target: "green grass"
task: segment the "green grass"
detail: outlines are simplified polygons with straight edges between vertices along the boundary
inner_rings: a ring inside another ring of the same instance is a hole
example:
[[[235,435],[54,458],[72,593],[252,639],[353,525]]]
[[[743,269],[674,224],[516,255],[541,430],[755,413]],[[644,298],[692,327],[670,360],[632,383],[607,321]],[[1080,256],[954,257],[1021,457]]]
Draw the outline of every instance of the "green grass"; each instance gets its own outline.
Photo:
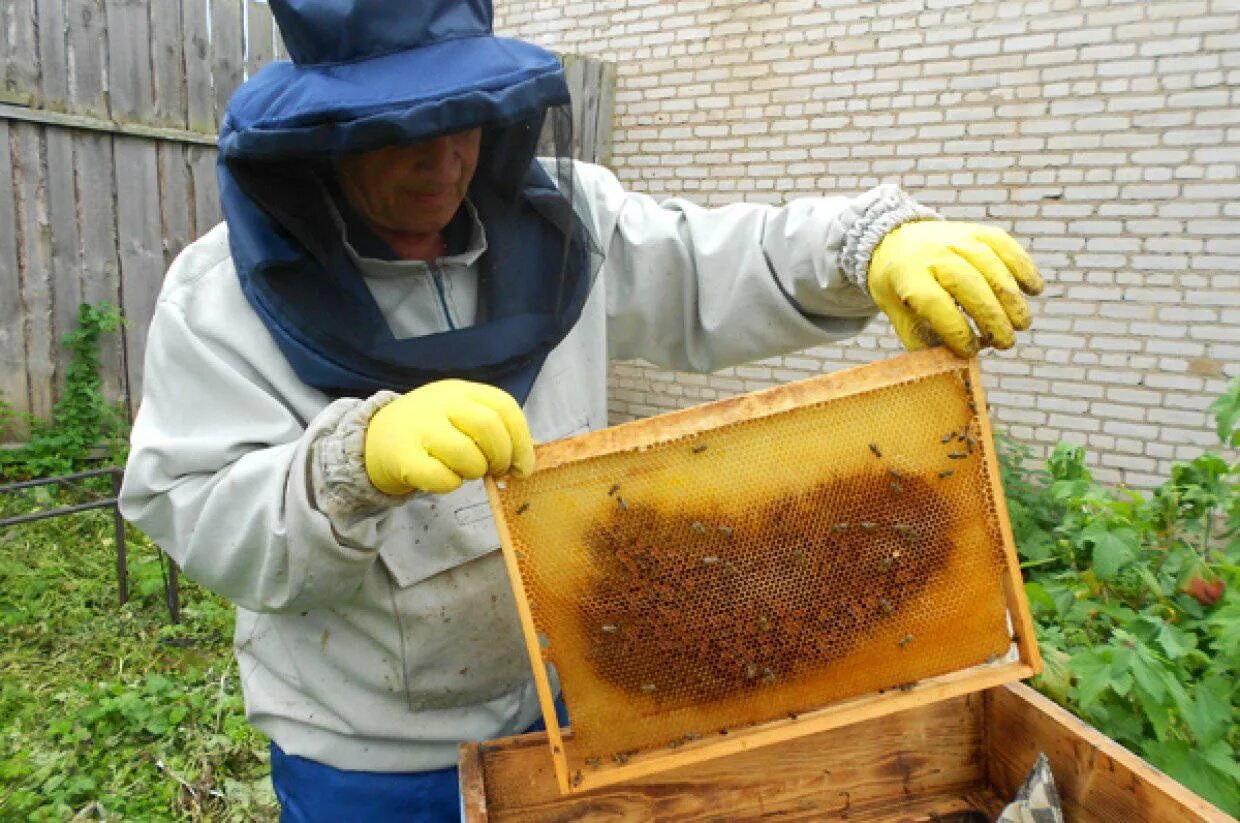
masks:
[[[111,820],[276,820],[278,813],[268,776],[267,741],[247,723],[231,645],[233,614],[228,603],[183,580],[183,625],[171,626],[163,601],[163,586],[157,549],[133,527],[127,529],[131,579],[131,601],[118,607],[111,512],[105,509],[0,530],[0,782],[0,820],[106,819]],[[48,508],[67,501],[42,490],[0,497],[0,517]]]

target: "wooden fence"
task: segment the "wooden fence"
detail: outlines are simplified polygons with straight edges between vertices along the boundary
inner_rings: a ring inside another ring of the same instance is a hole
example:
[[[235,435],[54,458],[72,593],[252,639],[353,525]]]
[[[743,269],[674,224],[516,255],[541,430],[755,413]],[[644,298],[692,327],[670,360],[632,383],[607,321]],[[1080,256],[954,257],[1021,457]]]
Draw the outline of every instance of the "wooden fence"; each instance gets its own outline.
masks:
[[[78,303],[108,301],[120,306],[127,321],[122,333],[105,342],[103,368],[106,394],[136,410],[147,327],[164,272],[181,249],[220,220],[214,168],[217,124],[235,87],[268,62],[287,56],[264,0],[0,0],[0,303],[0,395],[16,412],[45,417],[54,403],[67,359],[59,339],[74,326]],[[614,65],[566,56],[565,63],[574,97],[577,157],[598,162],[608,161],[615,82]],[[22,436],[20,423],[4,435]]]

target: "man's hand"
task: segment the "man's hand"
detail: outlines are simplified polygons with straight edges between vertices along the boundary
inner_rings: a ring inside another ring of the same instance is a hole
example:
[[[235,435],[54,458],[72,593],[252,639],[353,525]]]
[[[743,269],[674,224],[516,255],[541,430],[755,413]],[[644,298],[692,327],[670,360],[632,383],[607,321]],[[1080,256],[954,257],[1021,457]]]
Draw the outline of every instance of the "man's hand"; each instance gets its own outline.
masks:
[[[1012,237],[1000,229],[972,223],[929,220],[905,223],[887,234],[875,249],[868,271],[868,288],[877,305],[887,314],[903,344],[910,350],[919,350],[940,341],[965,358],[987,345],[1006,350],[1015,343],[1015,331],[1029,328],[1032,315],[1022,294],[1037,295],[1045,286],[1031,258]],[[976,327],[977,335],[966,320],[966,314]]]
[[[491,386],[459,380],[442,380],[422,386],[382,407],[372,418],[366,433],[364,453],[366,471],[374,486],[387,494],[401,495],[416,491],[444,494],[456,490],[465,480],[512,471],[523,477],[534,469],[533,441],[521,407],[507,392]]]

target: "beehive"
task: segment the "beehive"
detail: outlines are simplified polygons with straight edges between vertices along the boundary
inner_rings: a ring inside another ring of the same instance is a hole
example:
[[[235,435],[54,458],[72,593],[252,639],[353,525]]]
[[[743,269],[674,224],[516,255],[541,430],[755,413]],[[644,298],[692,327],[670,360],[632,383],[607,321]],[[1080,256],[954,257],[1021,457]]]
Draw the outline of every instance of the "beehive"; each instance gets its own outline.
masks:
[[[935,349],[540,446],[536,474],[489,485],[563,790],[585,789],[1027,676],[1039,667],[1001,491],[977,364]],[[555,666],[571,718],[571,736],[555,728],[548,663]]]

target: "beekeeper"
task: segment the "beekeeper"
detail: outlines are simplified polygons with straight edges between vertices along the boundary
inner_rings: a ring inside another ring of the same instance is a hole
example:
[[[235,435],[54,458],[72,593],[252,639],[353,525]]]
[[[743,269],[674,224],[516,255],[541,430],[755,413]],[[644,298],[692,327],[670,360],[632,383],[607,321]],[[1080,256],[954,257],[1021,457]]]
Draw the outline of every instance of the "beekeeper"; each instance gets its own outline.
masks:
[[[122,510],[196,581],[237,604],[235,647],[250,720],[271,738],[273,781],[287,821],[455,818],[457,743],[520,732],[535,722],[539,708],[481,477],[534,469],[533,444],[607,426],[607,361],[639,357],[668,368],[703,372],[851,337],[881,308],[910,348],[940,340],[965,355],[987,344],[1006,349],[1031,318],[1021,292],[1037,293],[1042,283],[1027,254],[1000,229],[943,221],[891,184],[860,194],[710,209],[626,191],[607,169],[569,161],[569,95],[557,58],[532,44],[492,36],[488,0],[269,0],[293,61],[273,63],[243,85],[230,102],[220,135],[219,181],[226,220],[180,254],[167,275],[150,328],[143,389],[122,496]]]

